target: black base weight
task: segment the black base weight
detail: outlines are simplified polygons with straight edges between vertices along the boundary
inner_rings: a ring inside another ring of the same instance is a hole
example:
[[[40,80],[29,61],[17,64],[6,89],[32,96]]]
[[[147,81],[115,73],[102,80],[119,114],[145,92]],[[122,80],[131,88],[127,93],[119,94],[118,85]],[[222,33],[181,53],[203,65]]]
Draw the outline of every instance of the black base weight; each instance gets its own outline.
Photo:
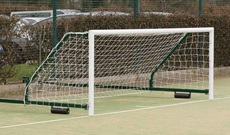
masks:
[[[69,114],[70,112],[69,108],[57,108],[51,107],[51,113],[56,114]]]
[[[191,98],[191,93],[176,93],[175,91],[174,97],[177,98]]]

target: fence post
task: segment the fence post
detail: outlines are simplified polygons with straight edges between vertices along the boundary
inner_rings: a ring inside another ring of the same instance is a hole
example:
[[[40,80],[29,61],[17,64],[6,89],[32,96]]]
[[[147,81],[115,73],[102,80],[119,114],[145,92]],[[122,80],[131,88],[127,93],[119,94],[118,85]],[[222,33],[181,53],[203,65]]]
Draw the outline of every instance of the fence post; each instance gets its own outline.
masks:
[[[56,19],[56,15],[57,5],[56,0],[53,0],[53,47],[57,46],[56,45],[57,39],[57,28]]]
[[[54,3],[52,3],[53,5],[53,48],[56,46],[57,42],[57,25],[56,18],[57,4],[56,0],[51,1]],[[54,54],[55,59],[54,62],[54,66],[53,70],[54,74],[54,78],[56,79],[56,57]]]
[[[134,17],[138,17],[139,13],[140,15],[141,4],[140,0],[134,0]]]
[[[203,38],[201,37],[199,37],[199,42],[198,47],[199,45],[198,50],[198,58],[200,62],[199,63],[199,67],[202,67],[203,66],[201,62],[203,60],[202,53],[203,52],[202,48],[203,44],[202,46],[203,40]],[[199,0],[199,13],[200,23],[200,27],[204,26],[203,25],[202,16],[202,0]]]
[[[199,18],[202,19],[202,0],[199,0]]]

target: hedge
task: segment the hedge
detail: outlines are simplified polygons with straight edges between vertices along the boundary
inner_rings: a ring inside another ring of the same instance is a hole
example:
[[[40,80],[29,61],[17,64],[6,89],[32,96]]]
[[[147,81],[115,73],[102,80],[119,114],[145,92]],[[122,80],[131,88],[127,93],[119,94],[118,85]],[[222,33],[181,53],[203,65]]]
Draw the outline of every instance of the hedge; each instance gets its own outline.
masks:
[[[3,4],[1,5],[0,6],[0,14],[4,14],[9,16],[11,12],[22,11],[30,11],[45,10],[52,10],[52,8],[46,6],[36,5],[19,5],[7,4]]]
[[[160,15],[156,15],[142,16],[135,18],[132,16],[83,16],[72,18],[68,18],[62,19],[57,21],[58,40],[60,40],[66,32],[83,32],[94,29],[139,29],[162,28],[177,28],[200,27],[208,27],[215,27],[215,66],[217,67],[226,66],[230,66],[230,18],[227,14],[209,15],[204,15],[202,20],[196,16],[189,14],[176,13],[178,14],[164,16]],[[30,39],[26,48],[23,52],[28,60],[34,60],[34,59],[38,60],[38,53],[39,45],[43,46],[42,47],[42,53],[43,59],[45,58],[53,47],[52,42],[52,22],[47,22],[49,23],[45,23],[32,26],[24,27],[28,32],[30,36]],[[2,21],[0,17],[0,23]]]
[[[133,18],[132,16],[83,16],[75,18],[66,18],[58,21],[57,25],[58,35],[58,39],[59,41],[66,32],[83,32],[94,29],[140,29],[161,28],[183,28],[200,27],[202,23],[202,27],[215,27],[215,66],[217,67],[226,66],[230,66],[230,17],[224,15],[220,15],[216,16],[210,15],[203,16],[202,20],[195,16],[187,14],[176,14],[174,15],[165,16],[153,15],[145,16],[141,16],[137,18]],[[44,48],[52,48],[52,23],[48,22],[50,23],[41,24],[31,27],[29,27],[30,31],[34,33],[31,35],[43,35],[44,39],[43,41],[39,40],[38,36],[34,36],[32,40],[34,44],[38,44],[42,42]]]

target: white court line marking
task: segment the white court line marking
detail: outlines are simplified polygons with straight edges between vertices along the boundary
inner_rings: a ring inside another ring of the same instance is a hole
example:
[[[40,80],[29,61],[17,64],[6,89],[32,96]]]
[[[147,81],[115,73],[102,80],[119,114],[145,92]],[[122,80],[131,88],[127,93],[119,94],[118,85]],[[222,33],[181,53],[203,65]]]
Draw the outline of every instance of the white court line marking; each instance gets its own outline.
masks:
[[[210,101],[221,100],[226,99],[230,99],[230,97],[225,97],[223,98],[216,98],[212,100],[203,100],[188,102],[174,104],[166,105],[152,107],[142,108],[130,110],[122,111],[107,113],[97,114],[93,116],[83,116],[70,118],[62,119],[53,120],[45,121],[31,123],[21,124],[6,126],[4,126],[0,127],[0,129],[5,129],[7,128],[18,127],[32,125],[47,123],[55,122],[64,121],[76,119],[79,119],[92,117],[103,116],[115,114],[125,113],[129,112],[133,112],[137,111],[146,110],[160,108],[169,107],[183,105],[197,103]]]
[[[148,108],[148,106],[135,106],[138,108]]]

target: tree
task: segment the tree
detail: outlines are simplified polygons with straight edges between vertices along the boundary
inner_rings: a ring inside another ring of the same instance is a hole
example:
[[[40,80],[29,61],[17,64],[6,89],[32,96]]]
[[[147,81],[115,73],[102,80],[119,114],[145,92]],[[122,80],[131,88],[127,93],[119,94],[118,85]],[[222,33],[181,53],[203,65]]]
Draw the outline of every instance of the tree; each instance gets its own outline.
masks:
[[[16,24],[18,21],[19,20],[13,17],[12,17],[10,18],[0,18],[0,37],[2,37],[1,44],[3,48],[3,51],[1,52],[0,59],[1,60],[0,65],[0,83],[6,84],[8,79],[12,77],[16,74],[16,70],[15,65],[17,61],[17,57],[19,57],[19,55],[16,51],[17,45],[11,42],[13,37],[17,37],[21,34],[15,29]]]

